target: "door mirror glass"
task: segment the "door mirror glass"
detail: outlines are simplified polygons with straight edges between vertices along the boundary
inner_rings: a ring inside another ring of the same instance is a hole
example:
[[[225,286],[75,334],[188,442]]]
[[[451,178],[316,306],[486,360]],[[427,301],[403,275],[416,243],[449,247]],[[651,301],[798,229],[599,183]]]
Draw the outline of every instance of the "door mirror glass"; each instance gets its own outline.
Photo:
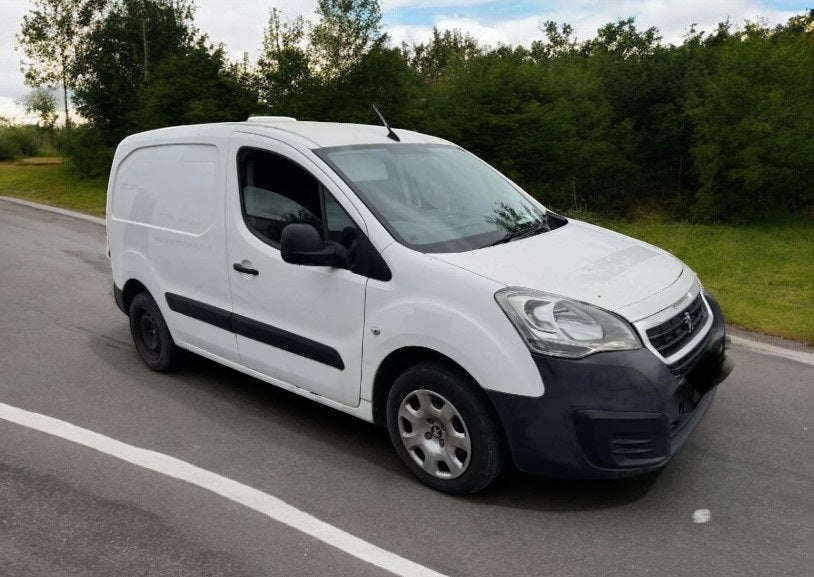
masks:
[[[341,245],[334,243],[325,244],[318,230],[312,224],[298,223],[287,224],[283,230],[280,243],[281,255],[284,261],[291,264],[317,266],[332,266],[344,268],[349,268],[348,251]]]

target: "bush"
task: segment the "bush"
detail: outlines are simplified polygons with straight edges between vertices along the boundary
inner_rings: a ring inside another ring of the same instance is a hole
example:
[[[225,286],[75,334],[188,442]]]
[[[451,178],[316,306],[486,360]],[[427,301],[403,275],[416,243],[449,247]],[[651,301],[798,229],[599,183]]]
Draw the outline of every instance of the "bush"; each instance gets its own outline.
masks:
[[[17,142],[4,130],[0,132],[0,161],[5,160],[10,160],[19,157],[21,154]]]
[[[23,156],[28,157],[37,155],[40,147],[39,145],[38,128],[30,125],[24,126],[16,126],[11,129],[12,138],[16,141],[20,151]]]
[[[61,131],[57,144],[58,149],[69,159],[70,166],[82,177],[89,178],[107,176],[110,170],[114,151],[104,144],[105,140],[103,134],[97,129],[90,126],[80,126]]]
[[[0,128],[0,160],[8,160],[24,156],[35,156],[39,151],[39,144],[37,134],[37,128],[32,126],[9,126]]]

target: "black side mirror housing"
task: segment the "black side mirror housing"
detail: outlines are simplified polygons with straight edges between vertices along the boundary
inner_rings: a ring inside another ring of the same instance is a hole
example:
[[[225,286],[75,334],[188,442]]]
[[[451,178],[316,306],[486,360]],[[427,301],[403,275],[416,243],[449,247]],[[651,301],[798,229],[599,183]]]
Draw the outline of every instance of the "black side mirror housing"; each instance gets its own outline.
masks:
[[[325,244],[320,234],[313,225],[304,223],[293,223],[286,226],[282,232],[280,244],[281,255],[284,261],[291,264],[311,266],[327,266],[343,268],[350,268],[348,251],[342,246],[335,243]]]

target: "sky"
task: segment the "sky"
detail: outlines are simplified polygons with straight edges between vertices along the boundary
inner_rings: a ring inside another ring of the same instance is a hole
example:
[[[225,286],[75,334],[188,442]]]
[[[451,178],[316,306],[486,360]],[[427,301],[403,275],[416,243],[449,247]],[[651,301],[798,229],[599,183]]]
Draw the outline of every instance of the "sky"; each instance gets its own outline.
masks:
[[[784,23],[790,16],[803,13],[814,0],[524,0],[513,2],[502,0],[381,0],[384,27],[394,45],[427,41],[434,26],[443,29],[458,29],[471,34],[483,44],[494,46],[499,44],[526,45],[542,37],[538,27],[547,20],[571,24],[578,40],[593,38],[598,27],[621,18],[635,17],[638,29],[658,27],[665,42],[679,44],[691,25],[696,24],[699,30],[713,31],[718,22],[730,19],[735,26],[762,18],[770,25]],[[237,60],[246,52],[253,62],[257,58],[270,8],[277,7],[287,19],[302,14],[307,19],[314,20],[316,0],[196,0],[196,25],[216,43],[225,43],[230,54]],[[23,122],[24,111],[14,103],[31,90],[24,85],[20,67],[21,53],[15,50],[15,37],[23,17],[33,6],[32,0],[0,0],[0,116]]]

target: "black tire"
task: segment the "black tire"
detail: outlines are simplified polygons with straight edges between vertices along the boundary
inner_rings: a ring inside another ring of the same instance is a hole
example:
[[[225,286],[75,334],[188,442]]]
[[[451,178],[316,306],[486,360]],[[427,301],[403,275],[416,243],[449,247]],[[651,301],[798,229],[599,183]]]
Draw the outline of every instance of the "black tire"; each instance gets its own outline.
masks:
[[[388,395],[386,415],[387,425],[394,448],[411,472],[421,481],[434,489],[451,494],[470,494],[484,489],[502,472],[507,462],[507,452],[504,434],[494,410],[482,390],[462,371],[438,362],[424,362],[409,368],[396,379]]]
[[[135,296],[131,302],[129,310],[130,330],[136,347],[141,357],[152,370],[163,372],[177,370],[182,365],[185,355],[185,351],[179,348],[174,342],[159,307],[149,293],[143,292]]]

